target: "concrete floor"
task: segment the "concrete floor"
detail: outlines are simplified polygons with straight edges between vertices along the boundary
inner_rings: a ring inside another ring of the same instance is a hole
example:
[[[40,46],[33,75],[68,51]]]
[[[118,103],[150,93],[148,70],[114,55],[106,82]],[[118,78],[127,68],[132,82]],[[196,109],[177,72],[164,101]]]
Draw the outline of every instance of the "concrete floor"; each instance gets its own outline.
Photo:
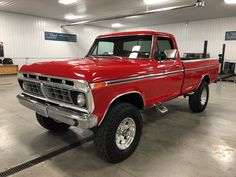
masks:
[[[105,177],[103,176],[124,177],[169,177],[173,176],[184,177],[236,177],[236,83],[223,83],[212,84],[210,88],[210,99],[208,107],[204,113],[196,114],[191,113],[188,107],[187,99],[179,98],[166,104],[170,111],[165,114],[161,114],[155,110],[150,110],[143,113],[144,123],[143,135],[139,146],[135,153],[128,160],[116,165],[107,163],[97,157],[92,142],[85,143],[81,146],[75,148],[13,175],[17,177],[26,177],[30,176],[39,177],[69,177],[73,176],[86,177]],[[15,78],[10,77],[8,78],[0,78],[0,172],[4,171],[25,162],[54,151],[74,142],[81,140],[92,135],[90,131],[73,128],[65,134],[51,134],[39,126],[36,120],[33,112],[19,105],[15,97],[20,91],[17,85]]]

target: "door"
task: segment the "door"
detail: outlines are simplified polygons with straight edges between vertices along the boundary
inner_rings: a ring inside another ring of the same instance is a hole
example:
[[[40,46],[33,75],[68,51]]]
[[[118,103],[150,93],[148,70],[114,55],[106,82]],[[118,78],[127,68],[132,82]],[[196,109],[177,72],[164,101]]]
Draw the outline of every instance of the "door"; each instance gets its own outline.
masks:
[[[174,38],[167,36],[158,36],[157,39],[157,45],[156,49],[157,57],[157,62],[163,64],[164,68],[164,79],[165,77],[163,84],[165,88],[165,95],[163,99],[164,101],[167,100],[171,99],[180,95],[181,93],[181,89],[184,77],[183,66],[179,56],[177,47]],[[169,57],[167,56],[171,56],[171,58]]]

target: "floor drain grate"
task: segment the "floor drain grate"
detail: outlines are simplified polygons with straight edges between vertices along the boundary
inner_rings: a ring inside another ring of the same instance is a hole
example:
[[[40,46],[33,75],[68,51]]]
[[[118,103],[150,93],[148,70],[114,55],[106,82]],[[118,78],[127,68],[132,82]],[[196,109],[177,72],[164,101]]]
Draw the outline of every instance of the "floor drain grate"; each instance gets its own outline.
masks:
[[[77,142],[73,143],[69,145],[54,151],[47,154],[39,157],[32,160],[19,165],[5,171],[1,172],[0,173],[0,177],[6,177],[12,175],[29,168],[43,162],[52,158],[63,153],[79,146],[83,144],[92,140],[93,138],[92,136]]]

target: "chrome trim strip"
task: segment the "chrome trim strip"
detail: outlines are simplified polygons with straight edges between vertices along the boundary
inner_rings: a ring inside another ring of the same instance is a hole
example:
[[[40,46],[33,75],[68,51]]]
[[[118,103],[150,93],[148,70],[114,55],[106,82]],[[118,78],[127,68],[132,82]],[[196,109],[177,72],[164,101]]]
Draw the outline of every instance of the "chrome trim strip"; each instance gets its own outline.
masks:
[[[140,95],[143,101],[144,106],[145,108],[145,104],[144,99],[141,93],[137,91],[131,91],[129,92],[123,93],[118,95],[112,99],[106,109],[106,111],[105,111],[103,116],[101,120],[98,125],[98,126],[101,125],[101,124],[103,121],[110,107],[115,100],[122,96],[134,93],[136,93]]]
[[[195,59],[191,60],[182,60],[182,62],[187,63],[192,62],[205,61],[218,61],[218,59],[206,58],[201,58],[203,59],[199,59],[193,60]]]
[[[218,65],[213,64],[215,65],[202,66],[202,67],[193,68],[189,69],[185,69],[185,72],[193,71],[201,69],[208,68],[216,67]]]
[[[38,102],[37,101],[30,98],[28,98],[21,94],[20,93],[17,97],[19,102],[24,106],[34,111],[38,111],[37,110],[36,106],[39,105],[44,106],[47,110],[48,114],[48,118],[49,117],[58,121],[61,122],[65,123],[69,125],[78,127],[86,129],[95,127],[97,124],[97,120],[98,122],[97,116],[96,116],[92,114],[83,114],[67,109],[56,106],[51,105]]]
[[[180,70],[168,72],[156,74],[152,74],[140,76],[132,77],[121,79],[115,80],[105,81],[107,85],[108,86],[109,86],[125,82],[130,82],[140,80],[151,78],[154,78],[164,76],[180,73],[188,72],[197,70],[207,68],[215,67],[218,65],[210,65],[206,66],[194,68],[184,70]]]
[[[127,78],[115,80],[107,81],[106,82],[108,86],[121,83],[124,82],[130,82],[138,80],[144,80],[142,79],[152,78],[164,76],[169,75],[175,74],[183,72],[188,72],[197,70],[207,68],[215,67],[218,65],[210,65],[206,66],[194,68],[184,70],[180,70],[168,72],[156,74],[153,74],[140,76]]]
[[[153,74],[140,76],[127,78],[116,80],[106,81],[106,82],[108,86],[111,85],[118,84],[124,82],[130,82],[138,80],[144,80],[142,79],[152,78],[164,76],[173,74],[182,73],[185,71],[183,70],[176,70],[178,71],[164,72],[166,73]]]

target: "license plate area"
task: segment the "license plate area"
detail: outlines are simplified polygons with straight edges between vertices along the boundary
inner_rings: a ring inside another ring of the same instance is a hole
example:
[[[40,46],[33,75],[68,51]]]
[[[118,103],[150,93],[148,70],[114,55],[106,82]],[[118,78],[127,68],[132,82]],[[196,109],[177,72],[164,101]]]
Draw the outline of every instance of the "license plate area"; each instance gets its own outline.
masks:
[[[35,109],[38,114],[44,116],[44,117],[48,117],[48,113],[47,106],[46,106],[39,104],[35,104]]]

